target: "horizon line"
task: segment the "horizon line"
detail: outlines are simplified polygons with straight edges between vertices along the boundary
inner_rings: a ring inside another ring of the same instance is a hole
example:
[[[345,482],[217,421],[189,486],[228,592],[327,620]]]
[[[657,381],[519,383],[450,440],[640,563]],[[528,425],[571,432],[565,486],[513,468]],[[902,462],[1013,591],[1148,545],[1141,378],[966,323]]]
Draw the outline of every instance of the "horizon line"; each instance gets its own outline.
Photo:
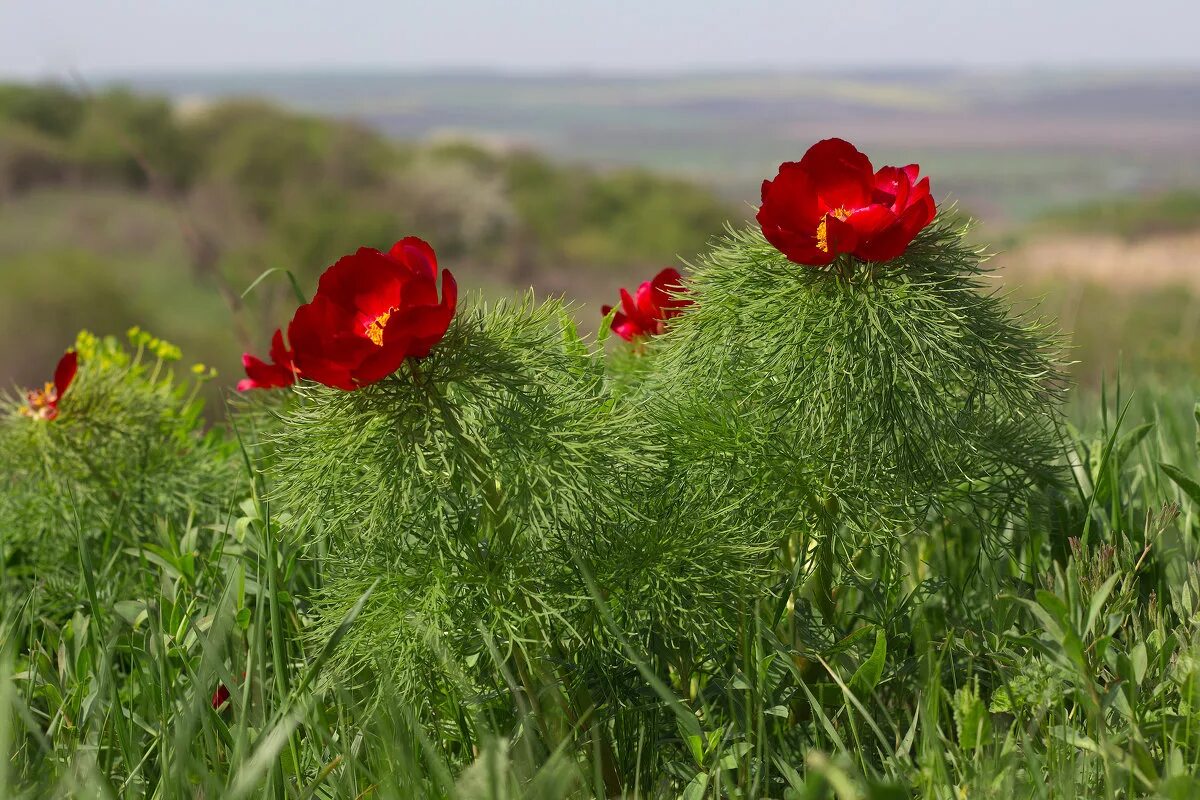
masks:
[[[22,82],[51,82],[79,77],[103,82],[136,81],[159,79],[292,78],[358,76],[421,77],[486,77],[516,79],[578,78],[583,79],[662,79],[696,77],[737,77],[803,75],[868,76],[885,79],[889,73],[898,77],[941,72],[948,75],[1095,74],[1200,74],[1200,63],[1171,60],[1159,62],[1124,62],[1098,61],[1086,63],[1035,62],[1006,64],[918,63],[901,66],[883,63],[858,65],[850,68],[836,68],[821,64],[800,65],[689,65],[674,67],[611,68],[594,66],[530,67],[476,65],[469,64],[435,66],[346,64],[318,65],[282,64],[278,65],[149,67],[102,69],[58,68],[35,72],[0,71],[0,80]]]

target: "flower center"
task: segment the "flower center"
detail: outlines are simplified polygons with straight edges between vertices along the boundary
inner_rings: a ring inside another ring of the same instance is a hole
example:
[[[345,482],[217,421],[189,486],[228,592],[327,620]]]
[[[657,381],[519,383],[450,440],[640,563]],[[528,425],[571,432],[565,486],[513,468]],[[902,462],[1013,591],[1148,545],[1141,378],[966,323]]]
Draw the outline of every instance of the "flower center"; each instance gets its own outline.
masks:
[[[829,253],[827,223],[828,217],[832,215],[839,220],[845,220],[854,212],[844,207],[839,207],[823,216],[816,229],[816,246],[825,253]]]
[[[378,316],[366,326],[365,333],[366,338],[370,339],[376,346],[382,346],[384,329],[391,315],[397,309],[390,308]]]
[[[43,389],[27,392],[27,405],[20,408],[20,413],[24,416],[48,420],[54,419],[57,415],[57,390],[53,384],[48,382]]]

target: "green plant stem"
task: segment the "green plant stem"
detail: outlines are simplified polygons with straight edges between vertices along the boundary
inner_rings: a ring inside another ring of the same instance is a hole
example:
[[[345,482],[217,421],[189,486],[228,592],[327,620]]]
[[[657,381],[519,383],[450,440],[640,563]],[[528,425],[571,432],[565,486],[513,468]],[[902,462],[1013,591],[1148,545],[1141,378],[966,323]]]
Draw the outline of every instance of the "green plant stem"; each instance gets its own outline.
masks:
[[[833,557],[833,544],[836,521],[827,515],[822,515],[822,525],[825,534],[817,545],[813,570],[809,582],[812,599],[827,624],[833,625],[835,621],[836,605],[833,593],[834,570]]]

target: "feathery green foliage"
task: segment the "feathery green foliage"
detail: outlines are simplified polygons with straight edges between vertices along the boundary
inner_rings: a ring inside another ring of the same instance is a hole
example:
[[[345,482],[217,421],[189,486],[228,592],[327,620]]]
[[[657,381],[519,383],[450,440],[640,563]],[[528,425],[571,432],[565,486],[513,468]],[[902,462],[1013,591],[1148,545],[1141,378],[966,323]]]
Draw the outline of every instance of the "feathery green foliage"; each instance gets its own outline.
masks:
[[[689,281],[695,303],[664,338],[647,391],[656,413],[675,414],[685,432],[690,419],[721,405],[740,420],[728,433],[706,429],[684,438],[681,463],[702,463],[716,453],[736,452],[745,462],[767,509],[836,507],[836,516],[859,531],[883,530],[921,519],[932,502],[959,488],[977,500],[987,492],[1005,498],[1053,479],[1058,450],[1054,430],[1062,387],[1051,342],[1039,324],[1012,316],[1002,297],[984,291],[980,253],[964,243],[962,229],[942,220],[924,230],[903,257],[883,265],[863,265],[844,260],[825,270],[795,265],[763,239],[757,228],[731,233],[703,258]],[[731,472],[713,470],[724,481]]]
[[[609,670],[632,669],[595,608],[590,584],[600,589],[604,614],[618,623],[624,635],[665,657],[701,657],[695,650],[731,630],[738,603],[757,583],[763,547],[697,521],[647,517],[644,505],[665,466],[660,435],[608,398],[603,362],[577,335],[559,303],[524,301],[487,307],[478,301],[459,314],[444,340],[428,358],[373,386],[351,393],[305,386],[266,430],[267,500],[295,534],[323,547],[324,582],[317,596],[316,638],[328,636],[361,595],[375,588],[334,658],[341,681],[366,668],[370,682],[385,674],[412,702],[450,719],[462,708],[488,709],[511,721],[519,711],[505,691],[505,678],[519,682],[525,702],[538,708],[562,704],[568,726],[618,710],[622,687],[610,679]],[[712,630],[707,642],[695,640],[694,630]],[[559,712],[547,707],[538,717],[552,717]]]
[[[7,596],[39,586],[51,596],[68,593],[82,570],[77,553],[80,541],[97,550],[94,580],[124,580],[130,577],[121,561],[129,556],[125,549],[159,526],[185,527],[194,515],[209,516],[235,502],[247,483],[234,458],[236,452],[222,436],[206,431],[196,392],[211,373],[199,365],[187,379],[178,378],[169,365],[180,358],[178,348],[136,329],[129,332],[133,353],[112,338],[98,339],[85,331],[74,344],[82,367],[62,401],[60,417],[51,423],[21,416],[25,396],[6,397],[0,424],[0,449],[6,467],[0,499],[0,572]]]

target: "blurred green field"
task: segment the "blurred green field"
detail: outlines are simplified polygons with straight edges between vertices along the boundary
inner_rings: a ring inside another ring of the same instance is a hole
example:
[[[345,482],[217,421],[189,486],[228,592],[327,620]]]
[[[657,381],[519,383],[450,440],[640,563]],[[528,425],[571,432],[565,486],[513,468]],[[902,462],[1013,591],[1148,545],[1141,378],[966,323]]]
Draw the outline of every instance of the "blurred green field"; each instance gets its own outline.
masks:
[[[1113,197],[1092,201],[1046,215],[1041,222],[1047,229],[1092,233],[1110,233],[1129,239],[1144,238],[1166,233],[1178,233],[1200,229],[1200,190],[1187,190],[1179,189],[1147,197]]]

